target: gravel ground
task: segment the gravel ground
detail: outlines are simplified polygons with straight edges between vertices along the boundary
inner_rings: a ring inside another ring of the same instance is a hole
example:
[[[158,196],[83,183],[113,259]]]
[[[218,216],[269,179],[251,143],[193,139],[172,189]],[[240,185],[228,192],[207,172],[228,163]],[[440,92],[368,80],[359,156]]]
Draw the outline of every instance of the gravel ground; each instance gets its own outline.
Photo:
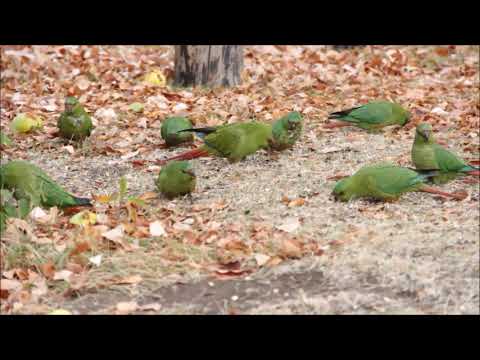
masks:
[[[110,289],[104,290],[58,305],[76,312],[107,312],[120,300],[135,300],[142,303],[158,301],[162,306],[160,313],[226,313],[279,314],[302,313],[321,314],[354,313],[479,313],[479,229],[480,217],[478,185],[467,185],[458,181],[442,186],[446,192],[466,188],[471,196],[460,202],[441,199],[430,194],[408,193],[395,203],[375,203],[363,200],[345,204],[334,202],[330,194],[334,182],[326,178],[339,173],[352,173],[364,164],[388,160],[407,164],[414,130],[410,130],[410,141],[401,140],[398,134],[387,129],[388,135],[364,133],[354,129],[343,129],[332,132],[315,132],[307,127],[302,144],[289,151],[273,155],[260,152],[240,163],[230,164],[223,159],[201,159],[193,161],[198,180],[198,187],[191,200],[178,199],[173,202],[181,209],[187,210],[194,204],[206,204],[223,200],[228,206],[216,213],[216,222],[240,221],[246,225],[257,219],[277,225],[292,217],[300,219],[298,234],[308,236],[323,244],[334,241],[343,245],[323,256],[287,262],[275,267],[262,270],[245,279],[212,282],[202,277],[184,277],[181,283],[158,278],[158,287],[127,294]],[[40,166],[71,191],[83,195],[111,192],[117,189],[119,176],[126,175],[131,195],[154,190],[153,181],[157,173],[132,168],[131,159],[123,160],[118,157],[91,157],[88,161],[63,155],[55,157],[47,153],[29,153],[28,158]],[[175,153],[180,149],[169,150],[159,149],[136,158],[153,160]],[[302,206],[289,208],[280,201],[285,195],[290,198],[305,197],[306,203]],[[450,141],[454,150],[463,155]]]

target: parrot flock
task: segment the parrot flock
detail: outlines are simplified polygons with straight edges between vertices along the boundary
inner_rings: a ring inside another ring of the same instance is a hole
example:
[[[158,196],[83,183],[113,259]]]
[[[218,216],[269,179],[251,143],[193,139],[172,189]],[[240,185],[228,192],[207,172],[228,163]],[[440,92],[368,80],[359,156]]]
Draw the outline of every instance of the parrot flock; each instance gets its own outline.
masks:
[[[231,163],[236,163],[262,149],[269,151],[282,151],[293,147],[301,137],[303,126],[303,118],[299,112],[293,111],[270,124],[254,120],[212,127],[194,128],[190,120],[184,117],[168,117],[162,123],[160,134],[167,147],[171,147],[193,142],[195,133],[203,142],[203,146],[157,162],[163,166],[154,182],[158,191],[169,199],[189,194],[195,190],[197,180],[191,164],[188,160],[207,156],[224,157]],[[422,123],[417,126],[411,156],[415,169],[406,168],[387,163],[382,163],[364,166],[355,173],[338,181],[334,187],[332,194],[335,200],[348,201],[363,197],[386,201],[396,201],[402,194],[413,191],[430,193],[461,200],[461,195],[454,193],[447,193],[431,187],[428,183],[442,184],[462,175],[480,176],[480,169],[467,164],[457,156],[436,143],[431,125],[426,123]],[[13,160],[0,166],[0,190],[9,192],[17,200],[18,206],[31,209],[36,206],[61,208],[81,206],[92,206],[90,199],[77,197],[66,191],[38,167],[25,161]],[[364,105],[331,113],[328,118],[340,121],[335,123],[327,123],[324,127],[330,129],[347,126],[355,126],[368,131],[377,131],[387,126],[397,125],[403,127],[411,120],[411,113],[398,104],[386,101],[373,101]],[[65,110],[58,119],[59,136],[69,141],[83,141],[91,134],[93,127],[91,118],[76,98],[68,96],[65,101]],[[0,231],[4,228],[6,218],[12,213],[10,205],[3,201],[0,205]]]

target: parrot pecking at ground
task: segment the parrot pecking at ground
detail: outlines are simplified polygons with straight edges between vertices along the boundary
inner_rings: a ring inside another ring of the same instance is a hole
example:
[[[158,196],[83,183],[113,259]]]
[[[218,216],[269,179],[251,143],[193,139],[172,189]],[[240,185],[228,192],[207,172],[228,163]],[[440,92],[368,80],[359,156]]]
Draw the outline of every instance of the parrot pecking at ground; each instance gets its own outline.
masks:
[[[424,183],[431,177],[436,175],[437,171],[429,172],[419,172],[406,168],[387,163],[375,164],[377,165],[366,166],[357,171],[356,173],[337,182],[334,188],[333,194],[336,200],[347,201],[362,197],[373,198],[378,200],[391,201],[397,200],[404,193],[413,191],[426,192],[440,195],[446,197],[451,197],[460,200],[465,197],[465,193],[447,193],[428,186]]]
[[[372,101],[365,105],[337,112],[331,113],[328,118],[340,120],[343,122],[326,124],[323,128],[334,128],[348,126],[356,126],[369,131],[375,131],[387,126],[394,125],[399,125],[403,127],[410,120],[411,114],[399,105],[388,101]]]
[[[0,189],[8,189],[14,193],[14,197],[18,200],[28,200],[31,208],[38,206],[51,207],[55,206],[59,207],[84,206],[91,206],[90,199],[75,197],[67,192],[38,167],[25,161],[15,160],[0,166]]]
[[[272,129],[271,125],[255,121],[230,124],[217,127],[213,127],[190,129],[181,131],[189,131],[197,133],[203,138],[204,145],[198,148],[158,162],[162,164],[172,160],[187,160],[212,155],[226,158],[231,162],[237,162],[260,149],[268,147],[272,137]]]
[[[300,113],[295,111],[296,112],[291,112],[277,120],[273,123],[272,128],[272,140],[270,143],[270,148],[277,150],[284,150],[292,147],[300,137],[302,132],[303,124],[303,119]]]
[[[78,141],[83,140],[90,135],[93,129],[93,124],[90,117],[79,102],[75,97],[67,97],[65,101],[65,110],[58,119],[57,124],[60,136],[66,139]]]
[[[162,122],[161,135],[165,142],[167,146],[173,146],[178,145],[182,143],[188,142],[192,142],[194,137],[192,133],[184,132],[179,132],[179,131],[193,128],[192,127],[192,124],[187,118],[183,117],[169,117]]]
[[[472,166],[467,164],[456,155],[436,143],[431,124],[426,123],[422,123],[416,126],[415,138],[411,152],[412,160],[416,168],[420,170],[438,170],[440,174],[432,178],[434,184],[442,184],[454,179],[459,175],[463,174],[468,175],[480,176],[480,168]]]
[[[155,182],[158,190],[163,194],[169,198],[172,198],[190,193],[195,190],[196,182],[196,178],[191,165],[188,161],[172,161],[160,170],[159,175]]]

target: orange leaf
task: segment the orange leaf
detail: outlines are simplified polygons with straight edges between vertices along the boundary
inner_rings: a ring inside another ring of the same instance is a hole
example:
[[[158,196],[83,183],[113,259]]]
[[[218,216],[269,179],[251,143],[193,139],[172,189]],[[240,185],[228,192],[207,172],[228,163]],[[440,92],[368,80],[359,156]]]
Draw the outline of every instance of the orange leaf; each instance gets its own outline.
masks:
[[[305,204],[305,199],[303,198],[298,198],[293,200],[288,203],[288,207],[296,207],[301,206]]]
[[[151,199],[156,198],[158,197],[158,193],[154,192],[147,192],[138,197],[140,198],[139,199],[146,201]]]
[[[111,195],[103,194],[101,195],[94,195],[93,197],[95,201],[102,203],[107,203],[111,201],[112,200],[112,196]]]
[[[71,251],[70,256],[74,256],[89,250],[91,249],[91,247],[89,243],[85,241],[84,241],[76,244],[75,248]]]
[[[128,276],[114,281],[114,284],[135,284],[140,283],[143,279],[141,276],[137,275],[131,275],[133,276]]]
[[[440,56],[445,57],[449,55],[449,51],[448,48],[443,47],[439,47],[435,49],[435,53]]]
[[[297,258],[301,257],[302,253],[301,245],[296,241],[291,239],[287,239],[282,242],[282,243],[280,251],[283,256],[290,258]]]
[[[51,262],[47,262],[49,263],[42,264],[40,267],[41,271],[46,278],[49,279],[53,279],[53,278],[55,271],[55,265]]]

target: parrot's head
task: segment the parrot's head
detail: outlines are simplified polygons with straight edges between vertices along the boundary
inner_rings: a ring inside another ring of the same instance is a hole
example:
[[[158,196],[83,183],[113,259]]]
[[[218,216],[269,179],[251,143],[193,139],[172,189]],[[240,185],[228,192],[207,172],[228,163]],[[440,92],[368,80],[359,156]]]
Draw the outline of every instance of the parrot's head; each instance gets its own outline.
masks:
[[[80,103],[79,102],[77,98],[70,96],[65,99],[65,110],[68,111],[72,111],[75,106]]]
[[[337,182],[337,183],[334,188],[332,193],[336,201],[343,201],[345,202],[350,200],[353,196],[354,195],[352,191],[351,181],[351,177],[347,177]]]
[[[302,117],[300,113],[295,111],[288,114],[287,118],[287,122],[286,126],[288,131],[293,131],[298,129],[302,127],[303,118]]]
[[[426,142],[431,142],[433,139],[433,132],[431,124],[427,123],[421,123],[417,125],[416,130],[416,137],[419,141]]]
[[[192,179],[193,179],[196,177],[193,169],[191,164],[187,161],[179,161],[177,164],[178,169],[186,176]]]

